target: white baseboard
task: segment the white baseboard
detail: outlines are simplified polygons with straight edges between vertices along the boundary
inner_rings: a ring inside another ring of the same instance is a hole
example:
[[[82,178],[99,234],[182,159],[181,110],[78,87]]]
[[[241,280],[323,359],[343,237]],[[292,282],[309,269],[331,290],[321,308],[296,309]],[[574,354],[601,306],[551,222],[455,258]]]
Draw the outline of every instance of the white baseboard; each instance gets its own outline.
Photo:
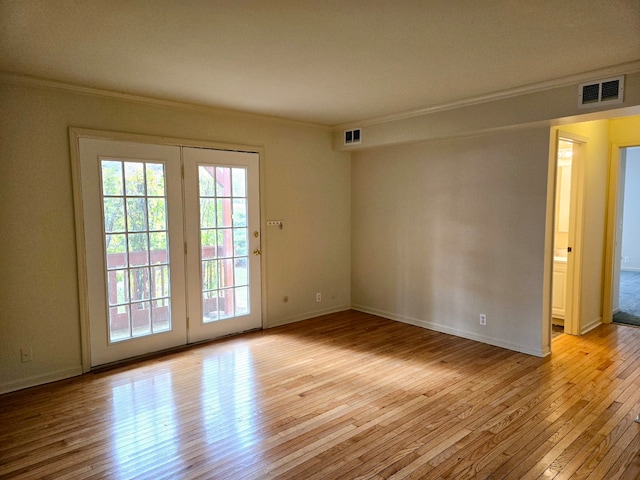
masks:
[[[320,309],[290,317],[286,317],[281,319],[273,320],[269,321],[267,325],[263,328],[271,328],[301,321],[324,315],[345,311],[350,309],[352,307],[349,305],[341,305],[343,306],[332,307],[324,309]]]
[[[602,324],[602,317],[598,317],[582,327],[581,330],[581,335],[583,335],[587,333]]]
[[[621,267],[621,271],[638,272],[640,272],[640,268],[631,267],[627,267],[625,268]]]
[[[460,337],[526,354],[541,357],[549,354],[541,349],[533,349],[529,347],[482,335],[449,327],[448,326],[435,323],[424,320],[379,310],[362,305],[352,305],[351,309],[379,316],[404,323]]]
[[[6,393],[49,383],[77,376],[82,375],[82,366],[78,366],[72,368],[24,378],[10,382],[0,384],[0,394]]]

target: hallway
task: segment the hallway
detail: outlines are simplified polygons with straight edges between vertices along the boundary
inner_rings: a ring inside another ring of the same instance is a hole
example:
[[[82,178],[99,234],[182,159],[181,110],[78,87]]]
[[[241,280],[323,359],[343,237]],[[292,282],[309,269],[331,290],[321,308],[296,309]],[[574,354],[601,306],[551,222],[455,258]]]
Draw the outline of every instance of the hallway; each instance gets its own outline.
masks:
[[[614,323],[620,323],[630,325],[640,326],[640,272],[622,270],[620,274],[620,284],[619,311],[614,315],[613,319]]]

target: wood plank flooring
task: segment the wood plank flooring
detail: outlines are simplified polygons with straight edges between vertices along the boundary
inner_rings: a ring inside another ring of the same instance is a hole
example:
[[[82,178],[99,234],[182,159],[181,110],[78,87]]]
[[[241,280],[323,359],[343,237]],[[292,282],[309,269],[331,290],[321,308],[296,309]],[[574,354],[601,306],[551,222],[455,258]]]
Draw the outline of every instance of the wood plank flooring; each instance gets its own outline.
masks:
[[[553,340],[553,356],[542,359],[351,311],[227,339],[131,365],[0,396],[0,478],[43,479],[145,479],[180,478],[197,479],[344,479],[367,478],[420,479],[640,479],[640,425],[633,422],[640,411],[640,328],[605,324],[582,337],[562,335]]]

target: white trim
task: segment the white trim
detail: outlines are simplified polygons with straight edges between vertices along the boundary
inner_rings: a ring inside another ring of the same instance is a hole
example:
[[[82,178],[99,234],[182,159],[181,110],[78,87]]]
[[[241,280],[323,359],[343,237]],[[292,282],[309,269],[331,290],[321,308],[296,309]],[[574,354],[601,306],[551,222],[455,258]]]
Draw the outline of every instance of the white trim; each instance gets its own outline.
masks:
[[[620,165],[620,149],[624,148],[619,145],[612,143],[610,147],[610,152],[608,162],[608,188],[606,202],[605,250],[604,267],[604,278],[602,306],[603,321],[606,325],[612,323],[613,317],[613,303],[614,305],[613,292],[614,273],[616,258],[614,260],[617,237],[618,205]]]
[[[256,120],[276,122],[289,125],[310,127],[331,130],[329,126],[321,124],[299,120],[295,120],[263,114],[248,112],[226,108],[166,99],[141,95],[83,86],[34,76],[9,72],[0,70],[0,82],[11,84],[56,90],[61,90],[83,95],[106,98],[111,98],[138,104],[153,105],[205,113],[213,113],[236,116]]]
[[[580,334],[583,335],[603,324],[603,319],[602,317],[598,317],[590,322],[583,326]]]
[[[541,357],[545,356],[549,353],[539,349],[532,348],[522,345],[495,339],[495,338],[470,332],[449,327],[448,326],[412,317],[397,314],[376,309],[361,305],[352,305],[352,309],[354,310],[379,316],[396,321],[451,335],[503,348],[525,354]]]
[[[633,268],[626,267],[628,268],[621,268],[621,271],[638,272],[640,272],[640,268]]]
[[[45,384],[66,379],[73,377],[82,375],[83,371],[82,366],[76,366],[76,367],[55,371],[40,375],[36,375],[22,378],[8,383],[0,384],[0,395],[11,392]]]
[[[81,351],[82,373],[89,372],[91,368],[90,351],[90,340],[88,290],[88,281],[86,263],[86,252],[83,202],[79,144],[80,134],[77,130],[69,128],[69,136],[72,182],[72,191],[74,210],[76,245],[76,255],[78,278],[78,293],[81,341]]]
[[[495,92],[487,94],[437,105],[366,119],[358,121],[335,125],[333,129],[338,130],[350,129],[356,123],[363,127],[403,120],[443,111],[455,109],[514,97],[574,85],[594,78],[635,73],[640,70],[640,60],[567,76],[551,80],[527,85],[520,87]]]
[[[640,143],[640,138],[633,135],[615,143],[611,142],[610,146],[608,164],[608,189],[606,203],[606,218],[604,272],[603,296],[602,305],[603,323],[608,324],[612,322],[613,318],[613,301],[614,263],[620,259],[615,259],[615,246],[617,241],[618,205],[620,167],[621,159],[621,149],[638,146]]]
[[[263,154],[264,147],[259,146],[196,140],[176,137],[169,137],[123,132],[95,130],[77,127],[69,127],[70,133],[79,138],[88,138],[150,144],[192,147],[199,147],[222,150],[238,151]]]
[[[557,162],[557,149],[560,140],[564,140],[580,146],[579,156],[575,157],[572,165],[570,222],[569,233],[569,243],[573,251],[567,262],[567,283],[565,291],[566,302],[565,307],[565,332],[571,334],[579,334],[582,329],[579,321],[581,317],[582,293],[582,267],[584,258],[583,251],[584,223],[584,190],[587,156],[588,138],[558,129],[556,137],[556,164]]]
[[[252,113],[225,108],[164,99],[77,85],[23,74],[18,74],[0,70],[0,82],[35,87],[70,91],[79,94],[117,99],[134,103],[155,105],[207,113],[216,113],[260,120],[274,121],[285,124],[312,127],[336,131],[357,128],[412,118],[443,111],[480,104],[577,84],[598,78],[629,74],[640,71],[640,60],[638,60],[600,69],[567,76],[551,80],[446,103],[375,117],[354,122],[350,122],[332,125],[328,125],[289,119],[262,114]]]
[[[340,306],[317,310],[303,314],[290,317],[286,317],[268,324],[265,324],[264,328],[272,328],[289,324],[318,317],[319,316],[346,311],[352,308],[348,305],[342,305]]]

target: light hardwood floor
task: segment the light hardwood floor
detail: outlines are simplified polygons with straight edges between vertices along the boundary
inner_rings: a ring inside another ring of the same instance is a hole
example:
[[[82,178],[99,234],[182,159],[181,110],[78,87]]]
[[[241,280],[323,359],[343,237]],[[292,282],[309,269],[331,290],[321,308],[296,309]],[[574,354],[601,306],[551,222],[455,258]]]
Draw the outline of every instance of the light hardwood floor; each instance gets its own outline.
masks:
[[[0,396],[0,478],[153,478],[251,479],[258,478],[325,479],[381,478],[640,479],[640,425],[633,422],[640,411],[640,328],[604,324],[581,338],[563,335],[553,340],[553,356],[541,359],[356,312],[344,312],[286,326],[227,339],[131,365]]]

